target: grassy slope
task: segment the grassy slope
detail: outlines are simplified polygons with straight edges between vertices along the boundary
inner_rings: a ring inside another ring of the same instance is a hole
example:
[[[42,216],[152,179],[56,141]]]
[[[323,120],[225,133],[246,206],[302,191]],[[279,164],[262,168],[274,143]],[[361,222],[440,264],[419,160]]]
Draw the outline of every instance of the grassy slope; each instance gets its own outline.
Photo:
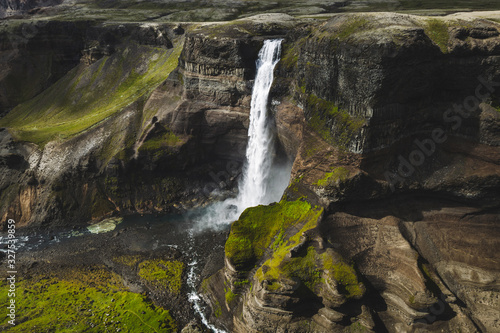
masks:
[[[176,332],[176,324],[168,311],[155,306],[142,295],[127,291],[121,282],[118,276],[103,269],[96,268],[91,270],[80,270],[76,269],[65,277],[34,277],[29,280],[17,281],[16,308],[16,326],[12,327],[7,323],[8,317],[4,316],[0,319],[0,331],[9,327],[10,332],[131,332]],[[4,310],[8,306],[9,299],[6,292],[0,294],[0,305]],[[6,282],[1,282],[1,289],[6,290]]]
[[[180,44],[172,50],[142,46],[132,45],[108,57],[104,57],[89,67],[82,64],[74,69],[48,89],[31,100],[16,107],[7,116],[0,120],[0,127],[8,127],[17,139],[36,143],[41,146],[54,139],[67,139],[91,127],[105,119],[115,114],[144,95],[148,94],[162,82],[177,65],[178,57],[182,48]]]

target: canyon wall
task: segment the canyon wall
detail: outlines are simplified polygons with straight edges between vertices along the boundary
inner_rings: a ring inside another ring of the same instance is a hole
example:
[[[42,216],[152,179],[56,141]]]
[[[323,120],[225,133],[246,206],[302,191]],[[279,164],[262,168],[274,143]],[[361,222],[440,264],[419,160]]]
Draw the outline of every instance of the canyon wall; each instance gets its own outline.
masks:
[[[263,15],[229,23],[191,25],[58,23],[62,49],[53,48],[47,38],[29,40],[11,56],[18,60],[28,53],[45,60],[45,46],[55,52],[49,66],[43,67],[31,90],[22,94],[8,91],[8,79],[22,71],[11,67],[2,78],[3,110],[10,112],[0,120],[1,217],[15,218],[22,226],[48,226],[86,223],[108,215],[135,212],[164,212],[201,205],[234,188],[244,156],[250,99],[257,55],[264,38],[283,38],[283,51],[271,93],[270,109],[275,118],[280,150],[294,161],[290,183],[280,203],[248,209],[232,226],[225,250],[225,264],[216,274],[205,277],[200,289],[212,309],[212,322],[233,332],[307,332],[363,331],[414,332],[438,331],[497,332],[499,259],[497,252],[499,167],[500,36],[498,23],[490,20],[432,18],[395,14],[345,14],[323,21],[293,19],[285,15]],[[4,52],[9,52],[10,43],[2,42]],[[63,42],[77,36],[75,44]]]
[[[500,40],[497,23],[489,21],[445,21],[395,14],[340,15],[318,26],[298,29],[287,36],[272,96],[272,103],[281,144],[295,159],[290,185],[279,204],[248,209],[232,227],[226,246],[225,266],[220,272],[206,279],[201,288],[213,308],[223,308],[212,320],[234,332],[274,332],[276,327],[291,332],[374,331],[405,332],[443,331],[492,332],[498,330],[498,256],[492,247],[497,236],[499,163],[497,131],[499,123],[498,100],[500,77],[498,62]]]

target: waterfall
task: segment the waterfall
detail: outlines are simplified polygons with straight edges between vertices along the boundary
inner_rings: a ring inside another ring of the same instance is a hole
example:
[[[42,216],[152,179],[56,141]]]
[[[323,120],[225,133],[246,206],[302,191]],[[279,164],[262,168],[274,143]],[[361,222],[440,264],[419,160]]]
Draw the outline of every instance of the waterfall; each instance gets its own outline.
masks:
[[[265,41],[256,63],[257,72],[252,93],[249,128],[248,133],[248,143],[246,151],[246,162],[243,168],[243,174],[238,183],[239,195],[235,198],[230,198],[224,201],[215,203],[210,206],[198,217],[191,217],[194,224],[189,232],[192,245],[190,254],[195,255],[189,266],[188,286],[190,290],[189,295],[189,300],[205,325],[215,333],[226,333],[209,323],[203,311],[201,299],[196,287],[198,283],[199,270],[194,243],[194,233],[196,229],[215,228],[227,225],[237,219],[246,208],[262,204],[267,204],[279,200],[288,183],[291,169],[291,165],[278,165],[273,161],[275,153],[274,149],[275,141],[272,118],[270,118],[267,110],[268,98],[274,75],[274,69],[279,60],[281,49],[281,39]]]
[[[198,228],[223,226],[237,219],[246,208],[262,204],[267,204],[279,200],[287,184],[290,173],[290,166],[280,167],[273,165],[275,138],[273,127],[273,122],[269,115],[267,108],[270,89],[274,78],[274,68],[280,59],[281,45],[282,39],[265,40],[260,52],[256,64],[257,71],[252,93],[249,128],[248,133],[248,143],[246,151],[246,160],[243,170],[243,174],[238,183],[239,193],[237,197],[213,204],[207,209],[197,223]]]
[[[279,60],[281,48],[281,40],[266,40],[260,52],[257,62],[257,73],[252,93],[250,117],[250,123],[248,133],[249,138],[246,153],[246,164],[244,168],[243,177],[240,183],[237,204],[240,214],[245,208],[261,204],[268,204],[276,199],[270,197],[269,184],[269,177],[271,173],[272,159],[274,155],[274,137],[267,108],[269,92],[274,78],[274,68]]]

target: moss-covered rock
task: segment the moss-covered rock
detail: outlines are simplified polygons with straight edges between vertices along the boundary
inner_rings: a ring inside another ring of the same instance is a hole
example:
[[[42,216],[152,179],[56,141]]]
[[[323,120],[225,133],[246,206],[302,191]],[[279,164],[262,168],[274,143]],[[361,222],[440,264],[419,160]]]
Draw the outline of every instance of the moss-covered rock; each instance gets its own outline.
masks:
[[[313,207],[307,202],[300,200],[290,202],[283,199],[281,202],[267,206],[260,206],[247,209],[243,212],[238,220],[232,224],[230,234],[225,246],[226,258],[234,265],[240,269],[250,268],[258,259],[262,257],[267,249],[273,241],[279,241],[284,236],[279,236],[292,226],[310,223],[314,223],[321,215],[322,209],[317,207]]]

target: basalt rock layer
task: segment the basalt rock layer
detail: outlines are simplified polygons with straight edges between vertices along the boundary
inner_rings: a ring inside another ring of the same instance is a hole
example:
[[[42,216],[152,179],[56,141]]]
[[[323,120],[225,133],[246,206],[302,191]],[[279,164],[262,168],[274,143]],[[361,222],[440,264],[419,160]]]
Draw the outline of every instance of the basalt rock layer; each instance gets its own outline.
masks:
[[[283,38],[283,56],[277,67],[269,105],[276,124],[279,150],[294,160],[290,184],[279,203],[247,209],[233,225],[226,245],[224,266],[214,275],[207,274],[200,288],[212,310],[212,322],[233,332],[322,332],[361,331],[416,332],[439,331],[494,332],[498,330],[499,260],[497,247],[500,175],[499,127],[500,123],[500,27],[495,21],[483,19],[434,18],[382,13],[339,15],[325,21],[297,20],[285,15],[263,15],[226,23],[190,25],[69,23],[66,34],[78,36],[78,45],[58,50],[56,58],[36,81],[35,90],[21,96],[5,92],[4,110],[12,110],[0,120],[1,195],[0,215],[28,226],[84,223],[112,214],[132,212],[160,212],[199,205],[213,199],[221,189],[232,189],[244,159],[251,91],[257,55],[264,39]],[[18,54],[37,54],[42,45],[28,41]],[[9,87],[2,75],[2,86]]]

